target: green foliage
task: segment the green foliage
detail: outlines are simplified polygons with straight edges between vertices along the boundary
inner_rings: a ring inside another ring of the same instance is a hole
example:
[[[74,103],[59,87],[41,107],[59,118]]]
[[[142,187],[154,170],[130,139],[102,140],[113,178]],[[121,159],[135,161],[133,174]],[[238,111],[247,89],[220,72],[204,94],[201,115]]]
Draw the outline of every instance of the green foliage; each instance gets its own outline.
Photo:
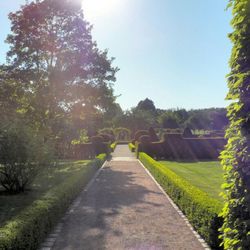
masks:
[[[82,143],[87,143],[89,140],[89,138],[87,134],[87,130],[85,129],[81,129],[79,132],[79,138],[77,139],[72,140],[71,143],[73,145],[81,144]]]
[[[134,136],[134,141],[136,141],[134,142],[139,141],[140,137],[144,135],[149,135],[149,132],[146,130],[140,130],[136,131],[136,132]]]
[[[186,180],[193,185],[205,192],[210,196],[222,202],[222,197],[219,195],[222,191],[221,186],[223,182],[223,170],[221,165],[219,161],[193,162],[184,162],[164,161],[160,161],[160,164],[164,165],[167,168],[174,172],[179,176]]]
[[[225,174],[224,194],[225,204],[222,214],[224,221],[222,229],[221,228],[224,249],[250,249],[250,199],[249,195],[250,189],[250,157],[250,107],[250,90],[249,86],[250,76],[250,0],[232,0],[228,6],[232,8],[233,18],[231,22],[233,28],[233,32],[229,36],[233,44],[233,47],[230,62],[231,71],[228,75],[228,83],[229,91],[226,99],[234,101],[228,106],[228,116],[230,121],[230,125],[225,135],[228,139],[228,143],[226,149],[221,156]]]
[[[129,141],[131,136],[131,132],[128,128],[122,127],[117,127],[119,128],[115,128],[114,131],[115,137],[117,142],[118,141]]]
[[[96,171],[103,163],[106,157],[105,155],[99,155],[94,161],[89,164],[87,171],[85,166],[81,171],[73,172],[71,176],[64,180],[63,182],[49,190],[30,205],[23,210],[15,217],[6,223],[0,230],[0,249],[14,249],[18,250],[27,249],[37,249],[40,243],[53,228],[60,218],[64,213],[73,200],[79,193]]]
[[[128,145],[131,152],[135,152],[136,147],[135,146],[133,143],[129,143]]]
[[[115,142],[110,145],[111,149],[111,150],[113,153],[117,145],[117,143]]]
[[[153,127],[150,127],[148,131],[149,133],[150,138],[151,136],[151,141],[154,142],[160,141],[159,140],[159,139]]]
[[[172,129],[179,128],[180,125],[178,123],[177,117],[175,116],[173,112],[167,112],[163,113],[159,118],[159,121],[163,128],[168,128]]]
[[[156,108],[153,101],[147,98],[146,99],[139,102],[136,108],[136,110],[148,111],[153,113],[156,112]]]
[[[150,157],[144,153],[140,153],[139,158],[144,165],[151,173],[156,179],[159,183],[172,199],[179,207],[187,217],[193,226],[206,241],[210,246],[214,248],[218,248],[219,244],[218,235],[219,235],[218,230],[222,223],[221,219],[218,216],[218,214],[221,210],[221,202],[208,196],[209,195],[195,187],[190,183],[181,177],[154,160]]]
[[[9,192],[15,193],[22,192],[28,187],[33,180],[37,174],[41,167],[49,163],[52,159],[51,153],[52,149],[48,146],[48,142],[46,143],[44,142],[42,137],[37,135],[33,129],[24,125],[20,121],[8,125],[0,130],[0,184]]]
[[[91,35],[91,25],[84,19],[80,1],[56,0],[37,0],[23,5],[20,10],[9,14],[11,25],[11,31],[6,40],[10,48],[7,54],[7,65],[0,66],[0,110],[3,117],[20,114],[47,138],[53,139],[62,146],[67,147],[68,142],[76,138],[73,131],[71,138],[64,138],[65,131],[64,122],[73,130],[78,131],[82,129],[98,129],[104,125],[103,119],[110,116],[111,109],[118,109],[113,92],[112,85],[115,81],[115,75],[118,69],[111,66],[114,58],[108,59],[108,52],[99,50]]]
[[[227,141],[223,138],[211,138],[213,137],[205,138],[183,138],[181,134],[178,134],[164,134],[164,140],[160,142],[154,142],[150,143],[141,141],[140,142],[137,147],[137,152],[144,152],[155,158],[161,158],[171,160],[184,161],[211,160],[217,160],[221,151],[222,151]]]

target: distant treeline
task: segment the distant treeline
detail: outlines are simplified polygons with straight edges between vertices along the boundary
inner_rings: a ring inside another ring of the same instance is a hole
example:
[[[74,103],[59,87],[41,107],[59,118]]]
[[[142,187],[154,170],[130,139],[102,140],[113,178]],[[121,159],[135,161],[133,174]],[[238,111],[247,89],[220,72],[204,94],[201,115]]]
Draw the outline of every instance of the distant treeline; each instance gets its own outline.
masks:
[[[130,110],[123,113],[114,118],[113,122],[115,126],[121,126],[129,128],[132,132],[141,129],[148,129],[149,127],[168,128],[172,129],[189,127],[190,129],[207,130],[224,130],[228,123],[228,119],[226,116],[226,108],[217,108],[197,109],[193,110],[179,109],[168,109],[164,110],[156,108],[153,101],[147,98],[139,102],[138,105]]]

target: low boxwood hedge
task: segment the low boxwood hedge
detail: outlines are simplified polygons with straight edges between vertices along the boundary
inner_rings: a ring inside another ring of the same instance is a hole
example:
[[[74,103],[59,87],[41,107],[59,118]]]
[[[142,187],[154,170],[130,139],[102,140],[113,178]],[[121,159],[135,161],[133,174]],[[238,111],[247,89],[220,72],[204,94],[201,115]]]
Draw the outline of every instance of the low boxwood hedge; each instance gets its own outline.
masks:
[[[135,152],[135,145],[133,143],[129,143],[128,145],[131,152]]]
[[[0,230],[0,249],[3,250],[11,250],[9,249],[22,250],[37,249],[39,245],[46,236],[53,228],[66,211],[68,207],[74,199],[80,192],[94,174],[98,168],[102,165],[106,158],[106,154],[103,154],[98,156],[92,161],[89,164],[88,172],[84,171],[73,175],[59,185],[51,189],[38,200],[34,201],[31,205],[26,208],[18,215],[5,224]]]
[[[117,145],[117,142],[115,142],[111,144],[110,147],[112,152],[114,152],[115,149]]]
[[[145,153],[139,153],[139,159],[155,178],[158,182],[188,218],[190,222],[193,226],[205,240],[213,249],[219,249],[220,241],[218,238],[219,234],[218,230],[222,225],[222,218],[218,216],[222,208],[222,204],[217,200],[208,196],[207,194],[189,183],[189,182],[182,178],[153,159]]]

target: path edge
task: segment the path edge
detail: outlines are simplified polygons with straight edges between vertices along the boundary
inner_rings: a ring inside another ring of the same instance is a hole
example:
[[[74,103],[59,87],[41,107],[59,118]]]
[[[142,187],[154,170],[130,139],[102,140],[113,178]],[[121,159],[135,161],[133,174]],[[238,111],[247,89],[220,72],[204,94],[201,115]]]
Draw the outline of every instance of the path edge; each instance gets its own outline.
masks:
[[[162,187],[156,180],[146,167],[143,164],[138,158],[137,160],[141,166],[142,166],[145,171],[154,182],[160,190],[168,200],[172,206],[183,220],[184,220],[186,224],[190,229],[194,235],[198,240],[204,248],[206,250],[211,250],[211,249],[204,239],[200,236],[200,235],[193,227],[190,223],[188,219],[184,214],[174,202],[165,191]]]
[[[39,248],[37,249],[42,250],[52,250],[59,235],[62,230],[65,220],[67,219],[70,214],[74,212],[77,207],[78,207],[82,200],[82,195],[89,190],[89,189],[93,184],[103,169],[106,165],[108,161],[109,160],[105,160],[105,161],[102,165],[97,171],[88,183],[82,190],[78,195],[73,201],[62,218],[59,221],[52,231],[45,239],[41,244]]]

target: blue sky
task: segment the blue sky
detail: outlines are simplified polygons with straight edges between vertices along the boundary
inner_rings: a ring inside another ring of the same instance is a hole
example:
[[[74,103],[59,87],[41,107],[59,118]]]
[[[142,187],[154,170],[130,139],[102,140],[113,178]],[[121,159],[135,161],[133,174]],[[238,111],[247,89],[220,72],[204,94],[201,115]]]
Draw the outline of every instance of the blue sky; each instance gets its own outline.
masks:
[[[207,1],[199,0],[119,0],[92,0],[97,4],[91,8],[86,5],[85,16],[94,26],[92,34],[101,49],[108,48],[110,57],[115,57],[114,66],[118,66],[120,70],[117,75],[117,81],[114,87],[116,96],[122,94],[117,100],[123,109],[128,109],[147,97],[153,100],[157,108],[189,108],[224,107],[228,103],[224,100],[227,92],[227,85],[225,76],[229,71],[228,65],[231,49],[231,44],[227,36],[231,29],[230,24],[231,15],[230,10],[226,11],[227,0],[211,0]],[[0,42],[0,62],[4,62],[6,52],[9,48],[4,43],[6,36],[11,30],[7,16],[8,12],[17,10],[21,4],[25,4],[25,0],[0,1],[0,21],[1,25]],[[98,1],[106,1],[106,7],[98,6]]]

